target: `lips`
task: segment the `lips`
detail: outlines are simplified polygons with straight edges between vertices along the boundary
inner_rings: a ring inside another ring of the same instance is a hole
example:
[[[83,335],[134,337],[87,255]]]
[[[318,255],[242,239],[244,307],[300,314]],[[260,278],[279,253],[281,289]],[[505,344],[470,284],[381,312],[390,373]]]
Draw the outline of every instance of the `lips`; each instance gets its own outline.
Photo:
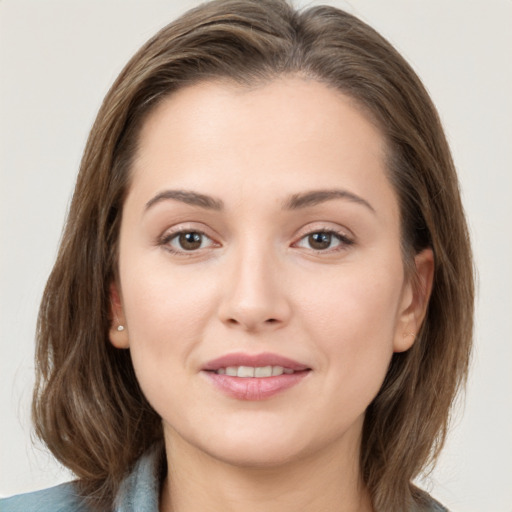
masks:
[[[282,392],[298,384],[312,371],[308,366],[293,360],[275,354],[269,353],[254,355],[235,353],[220,357],[207,363],[202,369],[205,375],[217,390],[230,397],[239,400],[264,400]]]
[[[256,355],[252,355],[240,353],[233,353],[221,357],[211,361],[204,365],[203,370],[210,371],[216,371],[220,368],[235,367],[244,366],[251,367],[281,366],[284,368],[288,368],[294,371],[300,371],[309,370],[308,366],[288,358],[270,353],[265,353]]]

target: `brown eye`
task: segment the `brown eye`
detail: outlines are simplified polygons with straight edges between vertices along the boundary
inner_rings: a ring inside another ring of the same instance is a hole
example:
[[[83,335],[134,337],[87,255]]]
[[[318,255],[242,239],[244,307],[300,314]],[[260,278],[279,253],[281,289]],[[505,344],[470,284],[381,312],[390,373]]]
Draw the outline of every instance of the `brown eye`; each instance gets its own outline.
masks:
[[[330,253],[343,250],[354,244],[354,241],[346,235],[330,230],[319,231],[315,231],[305,235],[297,242],[293,245],[296,247],[312,250],[313,251]]]
[[[202,244],[203,240],[203,234],[196,232],[182,232],[177,237],[177,241],[181,249],[188,251],[192,251],[200,248]]]
[[[319,250],[324,250],[330,248],[332,241],[333,236],[332,233],[324,232],[311,233],[313,234],[308,235],[308,241],[309,245],[312,249]]]
[[[158,240],[158,244],[173,254],[185,256],[186,255],[192,256],[196,253],[201,254],[208,249],[212,249],[220,246],[202,231],[183,230],[172,233],[165,234]]]

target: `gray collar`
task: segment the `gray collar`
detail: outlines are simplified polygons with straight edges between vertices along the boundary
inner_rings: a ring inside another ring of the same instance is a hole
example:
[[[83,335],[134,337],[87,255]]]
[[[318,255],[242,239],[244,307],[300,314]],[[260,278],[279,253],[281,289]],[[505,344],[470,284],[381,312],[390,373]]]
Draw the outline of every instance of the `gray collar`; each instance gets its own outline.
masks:
[[[161,483],[162,466],[164,450],[162,444],[158,443],[144,454],[137,462],[132,471],[123,481],[116,496],[114,504],[114,512],[159,512],[159,499]]]

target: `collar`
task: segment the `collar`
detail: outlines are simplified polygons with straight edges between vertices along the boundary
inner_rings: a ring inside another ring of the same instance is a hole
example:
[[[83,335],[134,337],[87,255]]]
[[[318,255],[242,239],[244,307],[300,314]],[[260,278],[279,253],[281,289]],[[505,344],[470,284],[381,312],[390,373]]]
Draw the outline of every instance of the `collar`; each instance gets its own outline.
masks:
[[[138,460],[130,474],[122,481],[114,503],[114,512],[159,512],[159,499],[161,483],[162,467],[164,452],[162,443],[158,443],[152,447]]]

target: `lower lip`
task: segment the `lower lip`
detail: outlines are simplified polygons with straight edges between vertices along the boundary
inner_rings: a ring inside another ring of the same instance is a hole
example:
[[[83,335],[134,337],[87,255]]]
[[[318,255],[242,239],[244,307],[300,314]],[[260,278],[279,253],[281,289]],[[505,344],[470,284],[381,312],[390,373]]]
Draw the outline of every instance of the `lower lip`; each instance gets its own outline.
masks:
[[[295,372],[291,374],[283,374],[278,376],[255,378],[248,377],[246,378],[230,376],[209,371],[204,372],[217,389],[228,396],[239,400],[254,401],[264,400],[272,397],[300,383],[310,372],[309,370]]]

